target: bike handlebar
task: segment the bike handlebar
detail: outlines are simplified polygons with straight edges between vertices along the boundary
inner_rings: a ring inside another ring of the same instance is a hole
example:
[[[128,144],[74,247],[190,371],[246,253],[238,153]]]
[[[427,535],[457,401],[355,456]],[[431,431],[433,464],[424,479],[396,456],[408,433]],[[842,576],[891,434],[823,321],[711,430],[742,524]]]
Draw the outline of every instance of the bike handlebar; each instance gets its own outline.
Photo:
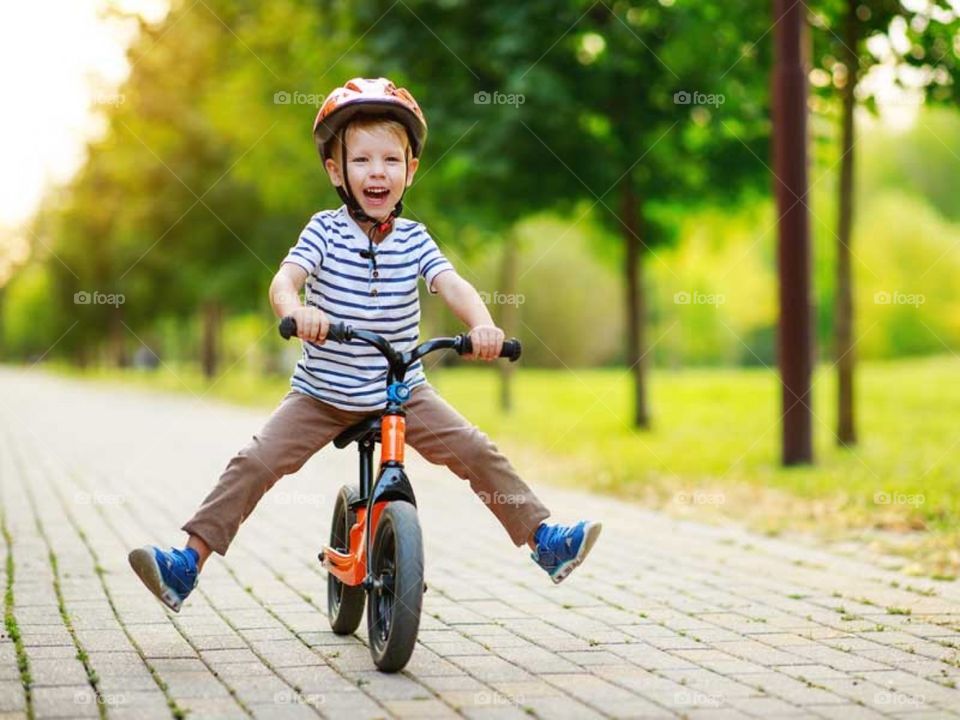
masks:
[[[387,340],[378,334],[363,330],[356,330],[344,323],[331,323],[328,329],[327,338],[340,343],[346,342],[355,338],[364,341],[380,350],[391,362],[398,355]],[[409,352],[408,364],[430,352],[441,349],[453,349],[460,355],[470,354],[473,350],[470,336],[464,333],[451,338],[437,338],[424,342]],[[514,362],[518,360],[522,353],[522,347],[518,338],[504,340],[500,356]],[[286,316],[279,322],[279,333],[285,340],[297,335],[296,320],[291,316]]]

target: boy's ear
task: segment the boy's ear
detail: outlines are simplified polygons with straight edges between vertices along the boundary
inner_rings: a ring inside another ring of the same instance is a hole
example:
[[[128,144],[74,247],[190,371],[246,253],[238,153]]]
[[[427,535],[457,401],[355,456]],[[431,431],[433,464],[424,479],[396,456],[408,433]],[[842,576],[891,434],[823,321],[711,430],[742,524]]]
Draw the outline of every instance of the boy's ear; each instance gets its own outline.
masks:
[[[407,164],[407,171],[406,186],[409,187],[412,183],[415,174],[419,166],[419,158],[411,158]]]
[[[338,164],[331,158],[327,158],[324,162],[324,166],[330,179],[334,186],[343,186],[343,178]]]

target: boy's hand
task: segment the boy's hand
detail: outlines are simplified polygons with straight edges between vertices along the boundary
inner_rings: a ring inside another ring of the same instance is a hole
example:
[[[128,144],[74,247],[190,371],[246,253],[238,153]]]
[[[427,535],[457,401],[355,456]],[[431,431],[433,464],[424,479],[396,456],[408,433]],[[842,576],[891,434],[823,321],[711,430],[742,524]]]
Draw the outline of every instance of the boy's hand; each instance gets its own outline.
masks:
[[[323,311],[316,307],[300,306],[291,315],[295,319],[297,328],[297,337],[303,340],[323,344],[329,328],[329,319]]]
[[[470,329],[469,336],[472,344],[473,352],[469,355],[463,356],[468,359],[478,359],[489,361],[497,359],[501,351],[505,335],[503,331],[494,325],[481,325]]]

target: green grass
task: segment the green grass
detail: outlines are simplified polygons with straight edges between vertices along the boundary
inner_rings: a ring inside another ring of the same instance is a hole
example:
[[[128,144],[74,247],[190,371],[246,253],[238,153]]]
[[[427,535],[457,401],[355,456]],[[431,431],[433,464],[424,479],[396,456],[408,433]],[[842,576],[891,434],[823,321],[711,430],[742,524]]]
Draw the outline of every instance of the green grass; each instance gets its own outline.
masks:
[[[817,370],[814,391],[816,465],[786,469],[779,466],[780,418],[779,384],[774,372],[764,369],[720,369],[656,370],[649,376],[653,429],[639,432],[629,428],[631,380],[623,369],[523,370],[515,375],[515,412],[506,416],[498,410],[499,380],[493,368],[473,366],[430,371],[431,381],[452,404],[493,437],[532,483],[553,482],[613,494],[700,518],[734,517],[768,534],[810,528],[829,533],[860,534],[880,548],[920,560],[923,571],[941,579],[957,576],[960,506],[953,460],[960,452],[960,360],[951,356],[861,364],[857,385],[861,444],[851,449],[838,448],[833,441],[835,379],[828,367]],[[210,385],[195,370],[177,368],[152,374],[109,370],[85,371],[83,376],[273,408],[288,388],[286,378],[261,378],[229,372]]]
[[[525,371],[516,376],[516,412],[506,418],[497,411],[497,377],[481,370],[460,370],[433,377],[440,392],[517,457],[531,478],[549,472],[553,480],[637,499],[687,515],[737,518],[770,535],[795,528],[861,536],[881,550],[900,553],[919,561],[905,569],[949,578],[957,575],[960,509],[955,460],[960,451],[960,360],[951,356],[863,364],[858,379],[860,445],[849,449],[838,448],[833,440],[835,379],[827,367],[817,371],[814,389],[816,465],[786,469],[780,466],[779,383],[773,372],[762,369],[659,370],[651,374],[652,429],[645,432],[629,430],[631,383],[623,370]]]
[[[30,672],[28,657],[14,612],[15,604],[14,590],[15,572],[15,564],[13,556],[13,539],[6,525],[5,514],[0,507],[0,531],[4,539],[6,547],[5,569],[6,573],[6,585],[4,597],[4,625],[7,637],[13,641],[17,660],[18,671],[25,696],[25,708],[27,719],[32,720],[35,716],[32,692],[32,678]]]

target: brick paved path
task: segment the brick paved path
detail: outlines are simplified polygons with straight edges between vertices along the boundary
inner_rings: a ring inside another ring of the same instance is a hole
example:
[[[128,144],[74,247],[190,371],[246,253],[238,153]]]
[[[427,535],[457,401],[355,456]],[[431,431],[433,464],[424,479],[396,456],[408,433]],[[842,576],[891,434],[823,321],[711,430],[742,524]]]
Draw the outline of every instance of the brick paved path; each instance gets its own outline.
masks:
[[[910,579],[846,557],[737,530],[681,522],[612,500],[547,489],[531,477],[559,518],[601,517],[606,528],[590,562],[557,588],[515,547],[462,481],[415,458],[410,462],[425,531],[428,585],[419,644],[405,673],[387,677],[373,670],[363,636],[338,638],[327,628],[324,575],[315,559],[337,486],[354,478],[354,451],[325,451],[270,492],[244,527],[226,559],[212,558],[195,593],[179,616],[169,613],[142,588],[126,564],[127,549],[148,542],[181,543],[179,526],[209,489],[233,452],[260,426],[266,414],[192,398],[100,387],[12,369],[0,369],[0,490],[2,497],[7,630],[0,645],[0,717],[66,717],[348,717],[352,720],[390,716],[495,718],[690,717],[938,718],[960,716],[960,592],[955,585]]]

